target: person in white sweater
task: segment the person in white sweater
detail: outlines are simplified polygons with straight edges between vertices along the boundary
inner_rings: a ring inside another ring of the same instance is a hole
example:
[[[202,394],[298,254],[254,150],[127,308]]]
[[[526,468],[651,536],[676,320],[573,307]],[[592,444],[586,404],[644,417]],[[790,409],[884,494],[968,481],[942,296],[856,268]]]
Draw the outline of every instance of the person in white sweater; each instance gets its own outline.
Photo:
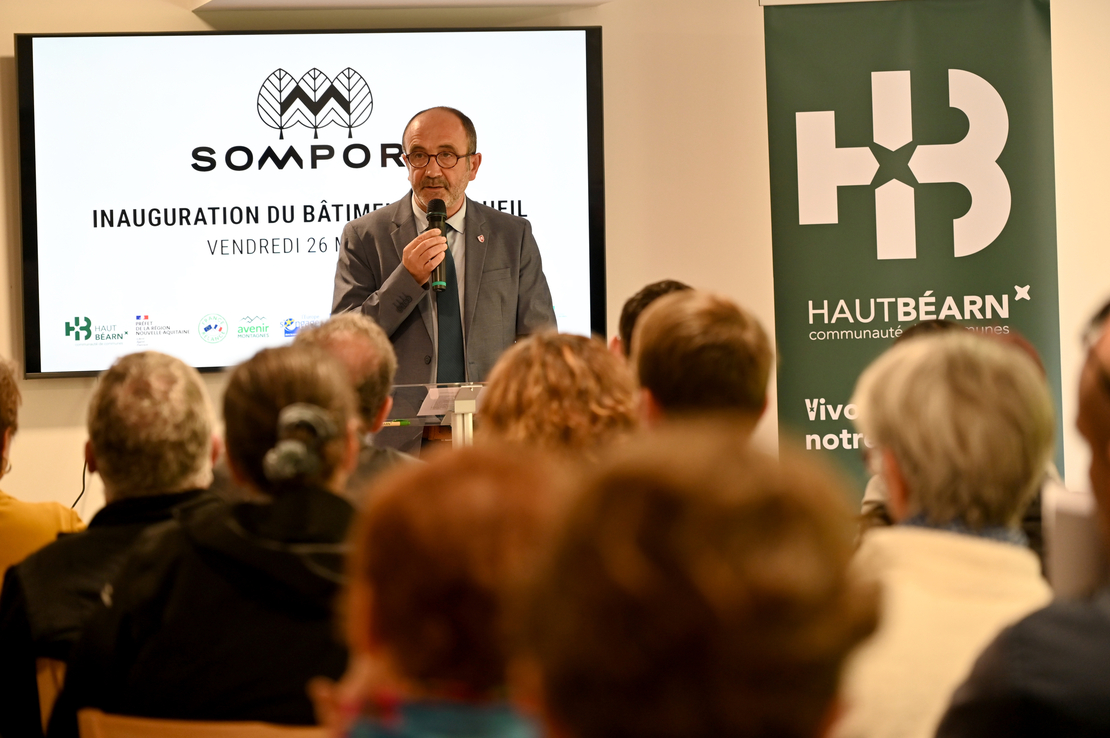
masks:
[[[878,633],[855,655],[846,672],[844,714],[834,734],[839,738],[912,738],[933,736],[954,689],[965,679],[979,653],[1005,627],[1048,602],[1051,596],[1035,555],[1026,547],[1018,519],[1038,486],[1052,449],[1055,419],[1047,387],[1030,358],[1011,346],[962,332],[920,338],[895,346],[876,360],[860,377],[852,402],[859,408],[857,422],[866,439],[870,461],[888,488],[894,527],[870,530],[863,538],[854,565],[883,584],[883,617]]]

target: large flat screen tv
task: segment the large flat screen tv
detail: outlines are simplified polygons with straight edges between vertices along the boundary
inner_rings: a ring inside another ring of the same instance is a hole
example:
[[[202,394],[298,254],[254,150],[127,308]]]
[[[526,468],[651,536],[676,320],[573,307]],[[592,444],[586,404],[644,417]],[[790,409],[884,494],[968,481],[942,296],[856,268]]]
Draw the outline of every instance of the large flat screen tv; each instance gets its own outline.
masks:
[[[203,370],[235,365],[263,347],[289,342],[300,327],[329,315],[340,233],[345,222],[405,196],[409,186],[400,156],[402,127],[415,112],[438,104],[459,108],[475,121],[483,166],[467,192],[472,199],[531,220],[552,293],[560,330],[585,334],[605,331],[601,57],[600,28],[321,32],[67,35],[17,35],[20,120],[25,354],[28,377],[91,374],[107,368],[120,355],[147,349],[170,353]]]

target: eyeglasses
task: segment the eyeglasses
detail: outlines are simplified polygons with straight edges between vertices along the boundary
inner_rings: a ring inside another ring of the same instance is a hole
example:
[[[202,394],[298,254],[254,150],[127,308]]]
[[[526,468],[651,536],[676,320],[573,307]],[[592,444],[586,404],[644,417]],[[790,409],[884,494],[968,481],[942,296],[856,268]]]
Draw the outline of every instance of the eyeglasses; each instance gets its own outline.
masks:
[[[434,155],[435,160],[440,167],[444,169],[450,169],[455,167],[460,159],[469,157],[475,154],[471,154],[459,155],[450,151],[443,151]],[[429,163],[433,156],[425,152],[412,152],[404,155],[408,162],[415,168],[425,168]]]

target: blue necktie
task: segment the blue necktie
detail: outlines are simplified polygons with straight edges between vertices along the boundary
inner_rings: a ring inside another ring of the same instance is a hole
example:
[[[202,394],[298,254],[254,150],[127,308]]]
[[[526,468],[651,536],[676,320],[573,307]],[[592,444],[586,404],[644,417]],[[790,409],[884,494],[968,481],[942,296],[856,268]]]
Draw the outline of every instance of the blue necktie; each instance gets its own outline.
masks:
[[[445,253],[446,289],[437,293],[438,331],[438,349],[437,382],[442,383],[466,382],[464,359],[464,351],[457,277],[454,260],[449,248]]]

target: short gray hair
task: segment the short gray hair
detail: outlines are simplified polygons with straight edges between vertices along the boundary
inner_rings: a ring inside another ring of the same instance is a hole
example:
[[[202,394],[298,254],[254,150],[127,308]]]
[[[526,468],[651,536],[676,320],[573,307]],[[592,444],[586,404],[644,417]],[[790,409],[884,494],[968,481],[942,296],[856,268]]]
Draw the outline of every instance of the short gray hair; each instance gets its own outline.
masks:
[[[122,497],[149,496],[209,487],[212,479],[211,456],[213,412],[205,389],[197,371],[176,358],[149,350],[122,357],[100,376],[88,409],[88,430],[99,472],[114,496]]]
[[[391,392],[397,368],[396,354],[392,344],[385,332],[374,320],[365,315],[355,312],[347,312],[332,317],[324,323],[301,329],[294,342],[300,345],[312,345],[332,354],[345,365],[358,396],[359,413],[365,425],[372,423]],[[352,340],[358,344],[354,346],[343,344]]]
[[[911,514],[924,514],[931,523],[961,522],[974,529],[997,525],[1013,526],[1041,480],[1053,448],[1054,411],[1044,379],[1028,356],[1012,346],[961,331],[922,337],[892,347],[868,367],[859,379],[852,401],[858,407],[858,425],[872,446],[892,451],[907,485]]]

